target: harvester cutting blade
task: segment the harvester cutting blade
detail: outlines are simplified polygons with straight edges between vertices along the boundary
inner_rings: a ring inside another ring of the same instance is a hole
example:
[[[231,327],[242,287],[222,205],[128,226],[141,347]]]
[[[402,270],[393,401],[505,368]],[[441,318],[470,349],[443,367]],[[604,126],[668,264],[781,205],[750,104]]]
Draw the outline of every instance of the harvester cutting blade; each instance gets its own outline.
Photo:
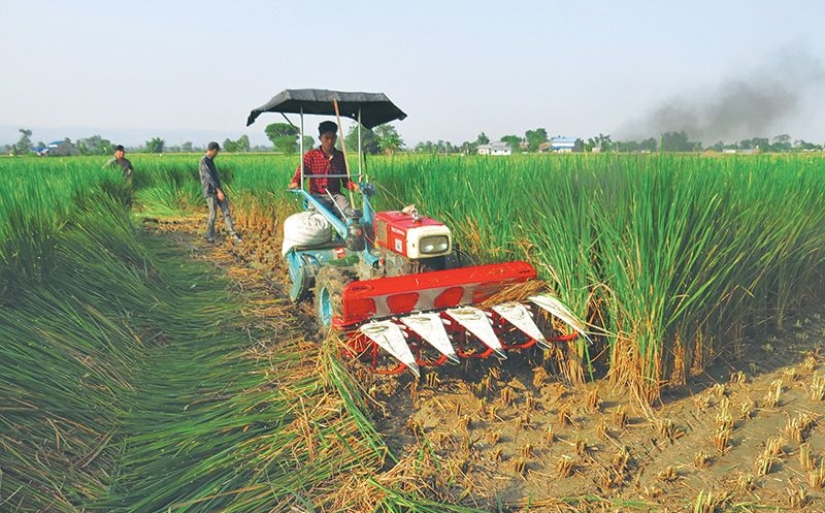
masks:
[[[539,344],[544,347],[549,348],[547,341],[534,321],[529,311],[525,305],[515,302],[508,302],[493,307],[491,309]]]
[[[448,309],[445,313],[474,335],[485,345],[494,351],[499,358],[506,359],[503,347],[495,334],[491,323],[488,317],[483,311],[473,307],[464,307],[460,308]]]
[[[453,363],[458,364],[459,360],[450,340],[439,314],[430,312],[432,313],[422,313],[400,318],[399,320],[405,325],[444,355]]]
[[[590,341],[585,325],[573,314],[570,311],[558,298],[549,294],[541,294],[536,296],[532,296],[528,299],[541,308],[547,311],[565,323]]]
[[[400,326],[390,321],[377,321],[364,324],[358,330],[405,365],[418,377],[420,377],[420,371],[415,359],[406,342]]]

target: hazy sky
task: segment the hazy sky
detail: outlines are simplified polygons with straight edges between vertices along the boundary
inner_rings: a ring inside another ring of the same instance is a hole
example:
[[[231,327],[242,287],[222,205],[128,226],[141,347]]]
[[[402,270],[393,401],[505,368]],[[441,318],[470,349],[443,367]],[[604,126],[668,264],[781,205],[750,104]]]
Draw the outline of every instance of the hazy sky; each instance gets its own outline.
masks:
[[[493,139],[543,126],[551,134],[586,138],[601,132],[614,138],[655,136],[662,131],[685,128],[697,139],[713,140],[789,134],[796,139],[825,143],[825,35],[822,30],[825,6],[822,0],[665,2],[661,1],[389,1],[306,2],[290,1],[65,1],[0,0],[0,144],[17,140],[16,127],[34,128],[33,141],[98,134],[138,145],[155,133],[165,136],[168,144],[249,134],[254,144],[266,141],[263,130],[267,123],[283,121],[279,115],[265,114],[250,128],[244,127],[248,113],[285,88],[317,88],[386,93],[409,117],[395,125],[409,147],[422,140],[446,140],[459,144],[484,132]]]

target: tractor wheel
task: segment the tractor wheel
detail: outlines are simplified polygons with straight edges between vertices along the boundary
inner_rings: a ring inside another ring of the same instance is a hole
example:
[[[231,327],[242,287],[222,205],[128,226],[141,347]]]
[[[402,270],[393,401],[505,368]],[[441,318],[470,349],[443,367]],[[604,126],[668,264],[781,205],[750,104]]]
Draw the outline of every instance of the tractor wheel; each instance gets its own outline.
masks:
[[[328,334],[332,324],[333,318],[342,314],[342,296],[344,288],[355,279],[355,275],[350,268],[329,266],[321,269],[315,277],[315,303],[316,315],[319,332],[323,335]]]
[[[290,269],[290,274],[291,284],[289,292],[290,300],[294,303],[300,302],[309,297],[310,290],[312,286],[313,280],[310,269],[310,265],[307,259],[303,256],[302,261],[302,265],[295,269]]]

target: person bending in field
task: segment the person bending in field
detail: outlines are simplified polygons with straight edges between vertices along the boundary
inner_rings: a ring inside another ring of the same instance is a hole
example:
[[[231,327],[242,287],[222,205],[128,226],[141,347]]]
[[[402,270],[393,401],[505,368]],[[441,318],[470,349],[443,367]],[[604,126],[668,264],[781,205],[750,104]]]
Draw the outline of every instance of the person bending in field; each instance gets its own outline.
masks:
[[[304,177],[309,179],[309,192],[337,215],[343,212],[344,216],[352,216],[354,212],[347,199],[341,192],[342,186],[358,193],[359,189],[358,183],[348,180],[343,153],[335,148],[338,127],[336,123],[329,121],[324,121],[319,124],[319,139],[322,145],[306,152],[303,157]],[[293,189],[300,187],[301,169],[299,165],[289,186]],[[343,178],[330,178],[329,175],[344,175]]]
[[[133,165],[129,160],[125,158],[125,148],[121,145],[116,145],[114,153],[114,157],[109,160],[103,167],[105,169],[116,167],[121,169],[126,186],[126,197],[125,201],[127,208],[131,208],[132,202],[132,182],[134,171]]]
[[[227,197],[223,189],[213,160],[220,150],[219,144],[213,141],[208,144],[206,154],[200,161],[199,170],[204,195],[209,209],[206,238],[207,242],[211,243],[215,242],[215,223],[218,206],[224,215],[224,223],[234,242],[241,242],[241,238],[236,232],[234,228]]]

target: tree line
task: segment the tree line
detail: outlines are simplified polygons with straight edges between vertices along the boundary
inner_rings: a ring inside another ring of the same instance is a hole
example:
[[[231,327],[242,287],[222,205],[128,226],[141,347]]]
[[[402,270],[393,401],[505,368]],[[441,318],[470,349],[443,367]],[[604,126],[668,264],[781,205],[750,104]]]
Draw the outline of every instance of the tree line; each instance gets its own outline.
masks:
[[[823,151],[823,145],[799,139],[795,140],[788,134],[777,135],[772,138],[756,137],[729,143],[721,141],[705,147],[700,142],[691,140],[690,135],[684,131],[663,132],[658,138],[651,137],[641,140],[613,141],[611,136],[600,133],[586,139],[576,138],[572,151],[583,152],[625,152],[632,153],[659,152],[739,151],[780,152]],[[474,141],[465,141],[459,145],[444,140],[420,142],[409,150],[394,126],[390,124],[383,124],[371,130],[361,127],[362,151],[369,154],[392,154],[402,151],[436,154],[475,154],[480,146],[490,144],[492,140],[482,131]],[[21,128],[19,142],[3,147],[4,152],[11,155],[25,155],[31,153],[54,156],[95,155],[107,155],[113,153],[115,143],[99,135],[82,138],[74,142],[69,138],[48,144],[39,141],[36,145],[31,141],[32,130]],[[297,153],[300,149],[300,130],[294,125],[287,123],[273,123],[265,127],[265,134],[273,146],[252,146],[246,134],[235,140],[226,137],[222,145],[223,150],[229,152],[264,152],[273,150],[289,155]],[[505,144],[514,153],[536,153],[550,150],[550,140],[546,128],[536,128],[525,131],[524,135],[507,134],[500,137],[498,142]],[[189,141],[176,145],[169,145],[161,137],[154,137],[141,146],[127,149],[132,151],[160,154],[165,153],[187,153],[204,151],[206,146],[198,146]],[[351,153],[358,150],[358,125],[351,125],[342,142]],[[313,137],[305,135],[303,142],[304,151],[316,144]]]
[[[686,131],[672,131],[661,134],[658,138],[650,137],[640,141],[634,140],[614,141],[610,135],[601,133],[586,139],[576,138],[573,147],[575,152],[623,152],[630,153],[665,152],[734,151],[787,152],[810,151],[823,151],[823,145],[813,143],[800,139],[795,140],[788,134],[778,135],[772,138],[756,137],[729,143],[721,141],[704,147],[700,141],[693,141]],[[532,153],[550,150],[550,140],[545,128],[537,128],[526,131],[523,136],[512,134],[501,136],[498,141],[507,145],[513,153]],[[478,151],[479,146],[490,144],[492,140],[482,131],[474,141],[466,141],[459,145],[454,145],[448,141],[426,141],[418,143],[412,151],[421,153],[455,153],[472,154]]]

